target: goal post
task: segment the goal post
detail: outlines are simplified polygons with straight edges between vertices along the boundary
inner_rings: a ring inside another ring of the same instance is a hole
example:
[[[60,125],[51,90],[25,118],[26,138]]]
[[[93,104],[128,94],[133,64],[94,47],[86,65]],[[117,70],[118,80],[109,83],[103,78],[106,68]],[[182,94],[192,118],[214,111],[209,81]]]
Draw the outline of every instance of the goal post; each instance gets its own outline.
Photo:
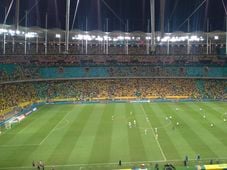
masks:
[[[11,122],[9,121],[7,122],[5,122],[5,129],[11,129]]]

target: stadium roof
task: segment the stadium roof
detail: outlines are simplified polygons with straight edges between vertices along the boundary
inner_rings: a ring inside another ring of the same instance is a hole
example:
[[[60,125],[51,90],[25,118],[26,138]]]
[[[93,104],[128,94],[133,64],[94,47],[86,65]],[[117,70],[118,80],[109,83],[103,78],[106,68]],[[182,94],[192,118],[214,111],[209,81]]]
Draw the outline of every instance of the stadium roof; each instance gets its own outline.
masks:
[[[86,0],[80,1],[74,26],[72,23],[78,0],[71,0],[70,28],[75,29],[92,31],[90,30],[99,30],[106,31],[108,24],[108,31],[110,32],[118,30],[122,31],[126,31],[127,27],[129,32],[140,31],[145,32],[149,32],[150,8],[150,0]],[[207,23],[209,23],[209,31],[220,30],[225,31],[225,21],[227,0],[156,0],[155,10],[156,30],[160,31],[162,21],[164,24],[164,32],[187,31],[188,29],[188,20],[189,22],[189,28],[190,32],[197,31],[207,31]],[[65,29],[65,0],[20,0],[20,25],[25,27],[25,11],[28,11],[27,20],[27,26],[30,27],[36,26],[45,28],[45,17],[47,13],[48,28],[56,28]],[[0,7],[0,23],[4,23],[5,17],[4,13],[8,11],[12,1],[14,1],[5,24],[11,25],[15,22],[15,14],[16,0],[1,0]]]

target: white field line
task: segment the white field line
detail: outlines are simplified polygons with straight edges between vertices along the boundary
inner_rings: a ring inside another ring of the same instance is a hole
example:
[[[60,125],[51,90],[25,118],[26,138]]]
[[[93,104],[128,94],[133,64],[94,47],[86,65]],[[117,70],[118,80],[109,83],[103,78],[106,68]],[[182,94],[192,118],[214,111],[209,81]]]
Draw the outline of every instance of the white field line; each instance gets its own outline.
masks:
[[[88,164],[90,163],[86,164],[69,164],[59,165],[61,164],[57,165],[48,165],[44,166],[47,168],[54,167],[80,167],[84,168],[82,167],[93,166],[99,166],[118,165],[118,162],[111,162],[107,163],[98,163]],[[150,163],[162,163],[169,162],[167,163],[176,162],[182,162],[183,164],[183,159],[181,160],[177,159],[175,160],[170,160],[162,161],[164,160],[147,161],[142,161],[128,162],[124,162],[123,160],[122,164],[125,165],[135,164]],[[0,167],[0,169],[5,169],[3,170],[8,169],[31,169],[31,166],[23,166],[19,167]],[[206,158],[199,160],[202,161],[207,161],[212,159],[213,160],[215,159],[213,158]],[[223,160],[227,159],[227,157],[223,158],[217,158],[214,160]],[[189,159],[189,161],[196,161],[196,159]]]
[[[153,135],[158,146],[164,160],[165,162],[167,160],[162,148],[157,138],[156,137],[154,130],[150,121],[151,120],[147,121],[147,122],[151,128],[152,132]],[[139,106],[142,108],[143,113],[146,119],[147,117],[147,115],[142,105]]]
[[[0,148],[9,147],[20,147],[33,146],[39,146],[39,144],[23,144],[19,145],[0,145]]]
[[[42,142],[46,142],[45,141],[52,133],[53,132],[55,131],[57,127],[67,116],[70,112],[70,110],[56,125],[55,126],[48,134],[39,144],[40,145],[44,143]]]

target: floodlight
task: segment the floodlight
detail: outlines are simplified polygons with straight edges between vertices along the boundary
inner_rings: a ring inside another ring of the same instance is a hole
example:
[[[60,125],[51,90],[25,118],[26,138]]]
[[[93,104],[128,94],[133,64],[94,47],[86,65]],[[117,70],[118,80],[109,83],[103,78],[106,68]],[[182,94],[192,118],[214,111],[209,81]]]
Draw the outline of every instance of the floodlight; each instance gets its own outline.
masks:
[[[105,41],[108,40],[108,36],[105,36],[103,37]]]
[[[195,35],[194,35],[190,37],[189,40],[190,41],[199,41],[200,40],[199,37],[198,37]]]
[[[127,36],[125,36],[124,39],[127,40],[131,40],[131,37]]]
[[[89,35],[85,35],[83,36],[84,40],[86,40],[91,41],[92,39],[93,38]]]
[[[101,41],[103,41],[103,38],[99,36],[94,40]]]
[[[15,31],[13,30],[8,30],[9,34],[12,36],[16,35],[15,34]]]
[[[16,34],[19,35],[21,32],[18,30],[16,30]]]
[[[56,34],[55,37],[57,38],[61,38],[61,35],[60,34]]]
[[[124,40],[124,37],[122,36],[118,36],[117,39],[120,40]]]
[[[83,35],[82,34],[78,34],[77,38],[75,35],[75,39],[79,40],[83,40]]]
[[[25,37],[28,38],[32,38],[36,37],[37,33],[33,32],[29,32],[25,34]]]
[[[0,28],[0,34],[5,33],[7,33],[7,30],[5,29]]]

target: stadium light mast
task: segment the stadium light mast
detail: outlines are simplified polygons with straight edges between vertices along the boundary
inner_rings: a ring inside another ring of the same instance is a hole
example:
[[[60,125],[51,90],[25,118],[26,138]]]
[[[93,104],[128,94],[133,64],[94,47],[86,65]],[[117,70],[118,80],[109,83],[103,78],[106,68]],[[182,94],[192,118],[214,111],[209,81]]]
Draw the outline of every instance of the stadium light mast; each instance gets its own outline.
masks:
[[[155,50],[155,0],[150,0],[150,9],[151,21],[150,25],[151,23],[151,51],[154,52]]]
[[[66,30],[65,37],[65,44],[66,44],[65,48],[65,52],[68,53],[69,47],[69,25],[70,11],[70,0],[66,0],[66,28],[65,32]]]

